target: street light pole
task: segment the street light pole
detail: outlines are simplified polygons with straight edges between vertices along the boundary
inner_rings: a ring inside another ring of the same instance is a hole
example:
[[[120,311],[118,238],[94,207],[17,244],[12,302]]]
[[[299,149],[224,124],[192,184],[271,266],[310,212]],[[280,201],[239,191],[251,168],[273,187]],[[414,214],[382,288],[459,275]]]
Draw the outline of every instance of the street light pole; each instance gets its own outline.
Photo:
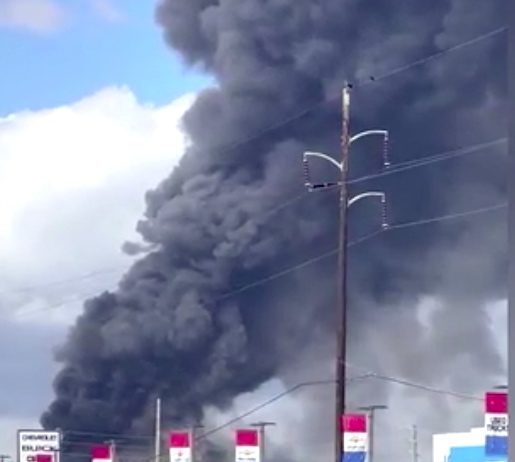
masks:
[[[270,426],[274,426],[277,424],[274,422],[257,422],[250,425],[259,429],[259,444],[260,448],[261,462],[265,462],[265,431],[266,427]]]
[[[316,152],[305,152],[303,157],[305,184],[309,191],[322,190],[336,186],[340,188],[339,215],[338,264],[337,279],[338,283],[336,312],[337,340],[336,368],[335,422],[335,447],[334,462],[342,462],[344,431],[341,422],[342,417],[345,413],[346,398],[345,394],[346,366],[347,300],[347,279],[346,275],[347,265],[347,238],[348,234],[347,217],[348,207],[362,198],[373,196],[380,196],[383,207],[383,228],[386,228],[385,197],[384,193],[376,192],[370,192],[359,195],[348,201],[347,179],[349,166],[348,162],[350,147],[353,142],[368,136],[381,135],[384,141],[383,156],[383,164],[386,168],[389,164],[387,157],[388,141],[388,132],[384,130],[369,130],[350,137],[350,85],[345,85],[342,94],[342,116],[340,150],[340,162],[325,154]],[[328,161],[339,169],[339,180],[335,182],[311,183],[308,158],[315,157]]]
[[[373,462],[374,450],[374,423],[375,411],[380,410],[386,410],[388,407],[385,405],[371,405],[359,407],[359,409],[367,412],[368,416],[368,425],[369,443],[368,458],[368,462]]]
[[[161,398],[157,396],[155,404],[156,404],[155,411],[155,430],[154,428],[155,433],[154,438],[155,438],[154,445],[154,457],[155,462],[160,462],[161,456]]]

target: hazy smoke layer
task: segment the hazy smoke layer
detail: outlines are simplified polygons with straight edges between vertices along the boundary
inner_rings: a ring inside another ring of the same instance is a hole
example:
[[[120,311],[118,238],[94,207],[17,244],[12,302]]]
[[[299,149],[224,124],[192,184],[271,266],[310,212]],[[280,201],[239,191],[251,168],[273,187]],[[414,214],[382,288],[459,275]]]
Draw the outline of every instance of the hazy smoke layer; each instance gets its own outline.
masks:
[[[387,78],[378,79],[390,70],[503,25],[503,0],[450,0],[393,2],[383,0],[163,0],[157,8],[157,19],[170,46],[180,53],[188,64],[203,68],[216,76],[218,87],[202,92],[184,119],[184,127],[194,143],[172,174],[147,195],[147,212],[137,229],[154,250],[142,258],[126,275],[116,291],[90,300],[58,356],[63,366],[55,382],[56,398],[42,418],[44,427],[121,434],[150,432],[154,397],[163,397],[166,425],[185,425],[202,420],[206,405],[227,409],[235,397],[278,375],[288,383],[310,375],[310,346],[331,339],[335,261],[329,258],[261,286],[242,291],[236,289],[335,247],[335,193],[310,196],[277,208],[303,191],[300,158],[304,149],[338,153],[339,92],[345,79],[367,83],[356,86],[353,96],[353,129],[388,128],[392,138],[392,162],[398,162],[504,136],[505,36],[497,36]],[[394,231],[350,250],[351,361],[376,370],[477,392],[503,371],[484,305],[503,296],[506,243],[504,214],[497,212],[450,224],[440,223]],[[456,159],[354,185],[351,192],[383,188],[389,195],[390,220],[402,222],[493,204],[503,199],[505,187],[503,145]],[[352,150],[352,176],[379,172],[381,147],[377,141],[366,141]],[[377,229],[379,221],[377,204],[360,204],[350,212],[352,238]],[[420,418],[436,426],[438,408],[417,396]],[[356,388],[353,401],[370,404],[370,388]],[[314,105],[314,109],[274,130],[262,131]],[[446,424],[452,404],[440,402]],[[426,296],[436,300],[431,308],[421,309]],[[247,143],[233,143],[263,132]],[[332,171],[321,169],[316,173],[324,177]]]

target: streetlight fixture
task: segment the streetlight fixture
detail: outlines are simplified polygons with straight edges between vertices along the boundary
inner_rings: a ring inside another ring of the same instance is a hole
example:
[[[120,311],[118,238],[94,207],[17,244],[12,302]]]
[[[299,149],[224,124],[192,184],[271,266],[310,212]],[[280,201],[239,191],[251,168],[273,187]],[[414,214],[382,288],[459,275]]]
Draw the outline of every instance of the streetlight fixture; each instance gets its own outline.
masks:
[[[276,422],[271,422],[262,421],[251,424],[252,427],[257,427],[259,430],[259,441],[261,457],[261,462],[265,462],[265,431],[266,427],[271,426],[276,426]]]
[[[362,406],[357,409],[362,410],[367,412],[368,420],[369,445],[368,462],[373,462],[374,448],[374,423],[375,411],[380,410],[387,410],[389,406],[385,405],[381,405],[375,404],[376,405]]]

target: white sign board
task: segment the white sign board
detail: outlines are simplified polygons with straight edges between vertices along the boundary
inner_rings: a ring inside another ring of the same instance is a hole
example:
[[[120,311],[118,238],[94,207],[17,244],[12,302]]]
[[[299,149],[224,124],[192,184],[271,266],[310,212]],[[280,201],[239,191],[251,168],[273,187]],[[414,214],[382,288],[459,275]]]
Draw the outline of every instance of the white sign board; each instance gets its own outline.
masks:
[[[170,457],[170,462],[191,462],[191,448],[187,447],[173,447],[169,449]]]
[[[345,452],[367,452],[368,446],[368,437],[367,433],[357,432],[345,432],[343,440],[343,448]]]
[[[35,430],[18,430],[18,462],[36,462],[36,455],[47,455],[52,456],[52,462],[59,462],[59,454],[61,438],[60,432],[55,431]]]
[[[485,414],[485,425],[486,435],[489,436],[508,437],[508,414]]]
[[[236,446],[236,451],[235,458],[236,462],[260,462],[260,450],[259,446]]]

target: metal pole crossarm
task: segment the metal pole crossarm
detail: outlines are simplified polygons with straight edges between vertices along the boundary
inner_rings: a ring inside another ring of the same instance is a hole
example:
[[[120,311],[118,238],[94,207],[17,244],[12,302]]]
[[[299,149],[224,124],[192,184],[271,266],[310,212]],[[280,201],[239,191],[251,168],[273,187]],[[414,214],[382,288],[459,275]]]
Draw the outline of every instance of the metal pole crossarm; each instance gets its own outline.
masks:
[[[369,197],[379,197],[381,201],[382,209],[382,223],[381,225],[384,230],[388,229],[388,225],[386,205],[386,195],[384,192],[376,191],[368,191],[370,192],[365,192],[357,195],[351,198],[348,202],[348,207],[362,199]]]
[[[305,180],[305,185],[310,192],[316,189],[321,189],[338,185],[341,185],[341,182],[336,182],[330,183],[326,182],[322,183],[312,183],[309,165],[309,157],[316,157],[329,162],[341,172],[343,172],[344,166],[343,161],[339,162],[329,155],[323,153],[312,151],[306,151],[303,155],[303,164]],[[383,166],[387,168],[390,164],[388,158],[388,140],[389,138],[388,131],[384,130],[369,130],[358,133],[349,139],[349,147],[352,142],[368,136],[380,135],[384,137],[383,148]]]
[[[383,166],[387,168],[390,164],[388,156],[389,136],[389,132],[386,130],[381,130],[375,129],[377,130],[370,130],[364,131],[355,135],[350,138],[349,144],[352,145],[352,143],[362,138],[369,136],[379,135],[383,137]]]
[[[342,169],[342,164],[336,161],[335,159],[328,155],[318,152],[316,152],[308,151],[304,153],[304,158],[306,162],[308,157],[318,157],[328,161],[334,165],[341,171]]]
[[[369,197],[379,197],[381,198],[381,202],[384,203],[385,201],[386,196],[384,192],[372,191],[368,191],[370,192],[365,192],[357,195],[353,197],[348,201],[348,205],[349,207],[360,200]]]

